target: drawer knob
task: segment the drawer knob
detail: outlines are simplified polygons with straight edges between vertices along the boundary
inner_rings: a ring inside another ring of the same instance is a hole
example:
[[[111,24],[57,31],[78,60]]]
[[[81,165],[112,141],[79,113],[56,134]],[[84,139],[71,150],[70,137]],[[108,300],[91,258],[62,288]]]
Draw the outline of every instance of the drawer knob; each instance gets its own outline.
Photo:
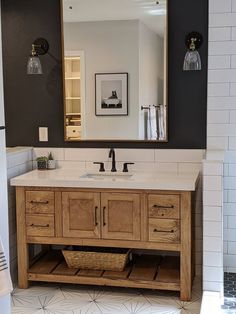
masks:
[[[51,225],[48,224],[44,225],[41,225],[31,224],[31,227],[46,228],[47,228]]]
[[[154,206],[153,204],[153,208],[166,209],[173,209],[174,207],[174,205],[167,206],[161,205],[159,205],[155,204]]]
[[[158,233],[174,233],[174,230],[167,231],[163,230],[154,229],[153,232]]]
[[[44,204],[45,205],[49,203],[49,201],[33,201],[33,200],[29,202],[32,204]]]

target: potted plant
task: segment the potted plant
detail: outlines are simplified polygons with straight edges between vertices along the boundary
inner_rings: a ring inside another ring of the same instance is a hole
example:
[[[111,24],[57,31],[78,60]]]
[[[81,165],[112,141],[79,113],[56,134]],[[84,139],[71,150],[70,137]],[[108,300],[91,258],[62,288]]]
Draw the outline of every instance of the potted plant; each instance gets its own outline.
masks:
[[[40,170],[46,170],[47,168],[47,164],[48,158],[45,156],[41,156],[36,159],[37,163],[37,169]]]
[[[55,161],[53,156],[51,152],[50,152],[48,156],[48,158],[47,165],[48,169],[55,169],[56,167],[56,161]]]

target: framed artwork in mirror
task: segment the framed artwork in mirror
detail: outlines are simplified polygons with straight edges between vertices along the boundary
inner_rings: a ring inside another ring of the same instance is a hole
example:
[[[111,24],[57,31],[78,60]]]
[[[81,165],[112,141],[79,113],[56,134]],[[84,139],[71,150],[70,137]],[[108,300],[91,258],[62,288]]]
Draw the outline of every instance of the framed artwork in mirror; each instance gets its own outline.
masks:
[[[124,116],[128,115],[128,73],[95,73],[95,112],[96,116]]]

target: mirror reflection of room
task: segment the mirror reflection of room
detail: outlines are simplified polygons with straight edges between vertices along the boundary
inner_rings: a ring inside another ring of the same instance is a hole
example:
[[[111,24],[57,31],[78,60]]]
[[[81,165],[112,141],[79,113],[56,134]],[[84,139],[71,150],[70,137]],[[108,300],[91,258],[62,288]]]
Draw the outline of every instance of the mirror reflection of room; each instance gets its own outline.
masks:
[[[113,0],[63,0],[64,41],[65,95],[65,141],[94,140],[144,140],[167,141],[167,128],[166,73],[167,63],[166,52],[167,34],[166,25],[167,7],[166,0],[159,1]]]

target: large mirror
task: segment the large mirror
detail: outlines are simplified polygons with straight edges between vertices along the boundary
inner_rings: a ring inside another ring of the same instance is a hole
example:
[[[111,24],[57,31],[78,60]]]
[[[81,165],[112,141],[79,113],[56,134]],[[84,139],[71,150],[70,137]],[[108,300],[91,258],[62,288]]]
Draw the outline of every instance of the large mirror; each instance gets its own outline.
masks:
[[[63,8],[64,44],[64,107],[65,141],[73,141],[90,140],[158,141],[167,141],[167,5],[167,0],[152,1],[148,0],[62,0]]]

